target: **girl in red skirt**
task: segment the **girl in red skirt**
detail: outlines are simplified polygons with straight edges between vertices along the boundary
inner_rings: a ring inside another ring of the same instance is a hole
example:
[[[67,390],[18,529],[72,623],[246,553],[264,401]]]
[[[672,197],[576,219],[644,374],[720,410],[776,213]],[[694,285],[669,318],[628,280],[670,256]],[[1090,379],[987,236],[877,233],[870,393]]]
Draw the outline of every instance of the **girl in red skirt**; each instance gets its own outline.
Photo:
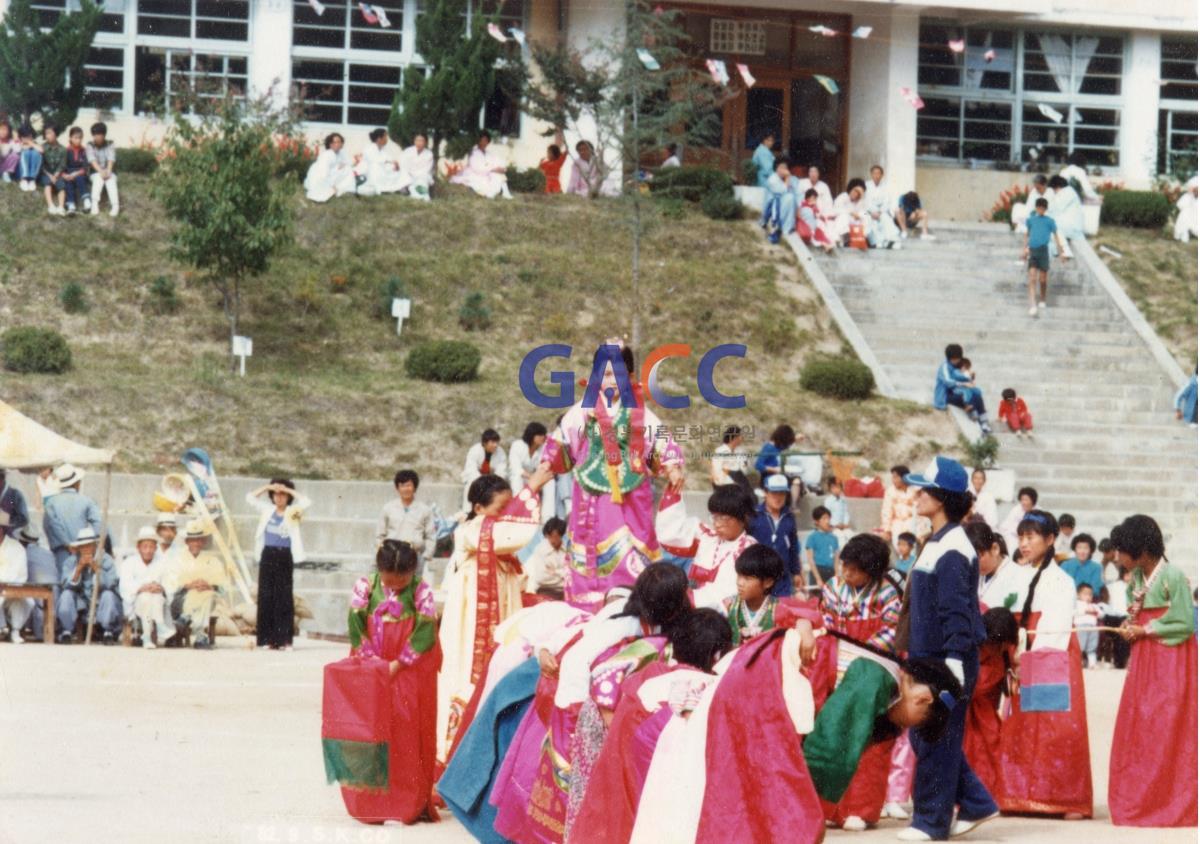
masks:
[[[1054,516],[1037,509],[1027,512],[1017,528],[1021,558],[1036,568],[1021,610],[1020,625],[1026,637],[1016,653],[1021,689],[1012,701],[1012,714],[1004,722],[1001,732],[997,802],[1004,813],[1059,815],[1071,820],[1092,816],[1092,789],[1081,655],[1077,638],[1072,632],[1076,592],[1074,581],[1054,561],[1054,542],[1059,530]]]
[[[438,820],[432,799],[436,744],[437,673],[442,659],[437,640],[437,617],[432,589],[416,576],[417,554],[407,542],[387,539],[376,554],[377,572],[356,582],[348,622],[352,648],[351,657],[325,667],[322,737],[327,778],[340,783],[346,810],[356,820],[374,824],[394,819],[410,824],[420,820]]]
[[[1128,619],[1122,626],[1121,636],[1133,645],[1112,741],[1108,801],[1114,825],[1146,827],[1196,827],[1197,821],[1197,646],[1194,606],[1185,574],[1165,559],[1162,532],[1152,518],[1135,514],[1112,531],[1111,539],[1122,569],[1131,570]]]

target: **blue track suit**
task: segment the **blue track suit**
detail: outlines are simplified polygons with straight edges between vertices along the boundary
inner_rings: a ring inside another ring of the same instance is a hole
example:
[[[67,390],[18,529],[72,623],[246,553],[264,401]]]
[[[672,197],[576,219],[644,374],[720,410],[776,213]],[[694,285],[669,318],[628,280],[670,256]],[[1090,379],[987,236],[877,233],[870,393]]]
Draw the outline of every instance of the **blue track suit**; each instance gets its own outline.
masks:
[[[964,696],[952,712],[947,730],[939,742],[927,742],[914,730],[910,736],[917,759],[913,793],[914,810],[912,825],[936,839],[948,839],[956,804],[960,807],[959,816],[966,821],[985,817],[997,811],[996,803],[968,765],[962,750],[965,719],[979,670],[978,647],[986,638],[977,598],[979,574],[977,556],[964,530],[953,522],[931,536],[910,573],[907,588],[910,624],[909,651],[911,658],[961,659],[964,677]]]

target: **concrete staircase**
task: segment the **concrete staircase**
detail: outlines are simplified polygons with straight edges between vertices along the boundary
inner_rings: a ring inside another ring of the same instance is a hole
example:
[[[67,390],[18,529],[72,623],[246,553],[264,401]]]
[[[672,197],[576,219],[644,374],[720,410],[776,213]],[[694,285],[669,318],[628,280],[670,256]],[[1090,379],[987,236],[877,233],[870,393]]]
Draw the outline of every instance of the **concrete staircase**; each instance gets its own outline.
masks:
[[[1080,261],[1052,267],[1047,308],[1035,319],[1029,317],[1020,239],[999,227],[966,224],[936,226],[937,241],[906,240],[902,250],[860,252],[849,250],[815,259],[900,397],[927,404],[931,401],[935,371],[949,342],[959,342],[972,362],[990,414],[995,414],[1003,387],[1013,387],[1026,399],[1035,420],[1035,440],[1021,440],[993,423],[1002,445],[998,465],[1015,471],[1018,485],[1033,485],[1040,493],[1039,505],[1057,514],[1073,512],[1080,528],[1102,539],[1122,518],[1139,511],[1156,517],[1167,536],[1168,555],[1192,576],[1196,574],[1196,502],[1197,432],[1174,420],[1171,402],[1176,386],[1108,294]]]

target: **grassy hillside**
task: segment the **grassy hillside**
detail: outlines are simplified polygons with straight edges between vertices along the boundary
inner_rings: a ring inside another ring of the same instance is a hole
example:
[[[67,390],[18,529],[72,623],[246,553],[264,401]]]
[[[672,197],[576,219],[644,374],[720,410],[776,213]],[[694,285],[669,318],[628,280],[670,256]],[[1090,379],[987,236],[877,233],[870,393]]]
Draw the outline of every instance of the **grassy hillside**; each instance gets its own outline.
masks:
[[[533,418],[552,424],[557,414],[528,405],[516,385],[519,361],[532,346],[548,342],[571,343],[579,376],[596,344],[613,333],[628,333],[633,304],[628,279],[629,234],[619,202],[536,197],[491,202],[455,192],[431,204],[390,197],[301,206],[294,244],[246,296],[242,332],[255,340],[245,379],[229,374],[227,329],[215,290],[170,259],[168,225],[140,177],[124,176],[121,218],[50,218],[37,196],[0,187],[0,326],[37,325],[56,328],[69,337],[75,368],[64,376],[0,375],[0,397],[71,437],[118,449],[121,470],[156,471],[175,464],[184,446],[208,447],[223,473],[331,478],[381,478],[400,465],[414,465],[431,479],[456,479],[464,452],[485,426],[497,427],[507,444]],[[914,405],[878,399],[848,405],[802,392],[797,369],[809,354],[840,351],[843,345],[821,304],[783,248],[768,248],[751,224],[714,222],[688,210],[681,219],[654,218],[643,251],[643,352],[660,343],[687,342],[696,350],[689,369],[682,361],[664,365],[664,385],[694,395],[691,409],[662,414],[671,425],[755,424],[758,443],[778,422],[789,421],[821,448],[860,450],[879,468],[901,459],[916,461],[956,436],[945,416]],[[401,364],[412,344],[429,338],[468,338],[484,352],[480,381],[465,385],[434,385],[407,379]],[[700,403],[693,377],[700,353],[718,342],[746,342],[748,358],[720,364],[718,386],[747,395],[748,409],[724,412]],[[380,285],[391,275],[402,279],[413,302],[412,316],[397,339],[394,321],[377,315]],[[493,316],[489,330],[468,333],[458,326],[457,311],[469,291],[483,291]],[[159,275],[175,281],[182,307],[173,315],[155,313],[149,287]],[[82,283],[91,306],[87,314],[67,315],[58,301],[61,287],[71,281]],[[716,444],[690,438],[683,443],[693,463],[691,482],[707,484],[700,458]],[[331,276],[346,276],[345,289],[335,291]]]

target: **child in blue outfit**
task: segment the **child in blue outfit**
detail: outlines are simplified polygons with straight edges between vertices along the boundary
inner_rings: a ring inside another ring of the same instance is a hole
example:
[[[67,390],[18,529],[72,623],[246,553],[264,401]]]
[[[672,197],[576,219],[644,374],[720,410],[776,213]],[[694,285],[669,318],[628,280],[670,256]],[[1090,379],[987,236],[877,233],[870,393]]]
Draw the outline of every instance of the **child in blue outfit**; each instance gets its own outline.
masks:
[[[918,543],[915,534],[908,532],[903,532],[897,537],[896,546],[898,557],[894,565],[894,569],[906,578],[917,559],[917,553],[916,548]]]
[[[1026,241],[1023,256],[1028,262],[1028,288],[1030,305],[1029,316],[1037,318],[1040,309],[1046,308],[1046,300],[1050,262],[1049,244],[1052,236],[1055,241],[1062,261],[1067,262],[1066,250],[1054,219],[1047,215],[1048,201],[1044,198],[1038,198],[1035,204],[1035,211],[1026,222]],[[1040,285],[1040,300],[1036,295],[1036,289]]]
[[[832,531],[831,513],[825,506],[819,506],[812,511],[814,527],[806,539],[805,544],[808,571],[815,579],[815,584],[822,589],[826,581],[835,577],[837,553],[840,545],[838,538]]]

